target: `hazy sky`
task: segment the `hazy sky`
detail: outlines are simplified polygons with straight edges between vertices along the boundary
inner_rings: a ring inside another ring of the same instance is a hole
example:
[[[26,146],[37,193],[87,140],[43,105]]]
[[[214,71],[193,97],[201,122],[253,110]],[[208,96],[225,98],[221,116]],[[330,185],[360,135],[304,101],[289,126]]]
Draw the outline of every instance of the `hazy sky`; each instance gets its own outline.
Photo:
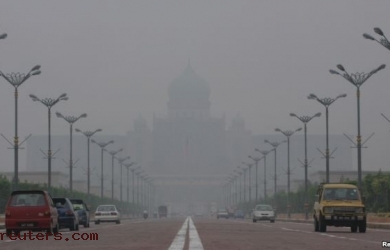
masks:
[[[314,93],[321,97],[333,97],[342,93],[348,94],[347,98],[336,101],[330,108],[330,132],[337,134],[356,134],[356,88],[341,77],[330,74],[328,70],[340,62],[352,73],[371,70],[390,60],[390,52],[378,44],[363,38],[362,34],[366,32],[373,34],[372,28],[379,26],[386,33],[390,33],[388,14],[390,10],[390,1],[337,0],[317,1],[307,0],[275,1],[245,1],[241,0],[201,1],[141,1],[94,0],[72,1],[37,0],[33,1],[3,0],[0,11],[0,33],[7,32],[8,38],[0,41],[0,70],[4,72],[28,72],[36,63],[41,65],[42,74],[31,78],[19,88],[19,137],[47,133],[47,109],[42,104],[32,102],[28,95],[32,93],[40,97],[56,97],[64,92],[68,94],[70,101],[58,103],[53,109],[52,134],[69,134],[69,125],[53,115],[55,111],[77,116],[86,111],[88,118],[78,121],[75,126],[84,129],[102,128],[105,134],[122,134],[131,129],[133,120],[141,113],[150,123],[153,113],[164,115],[167,109],[167,89],[171,81],[183,71],[189,58],[195,71],[211,84],[212,116],[222,116],[225,112],[228,123],[239,112],[245,120],[248,128],[254,133],[273,134],[275,126],[284,129],[294,129],[302,125],[297,119],[289,116],[290,111],[300,115],[311,115],[322,111],[323,116],[310,122],[308,133],[325,134],[325,108],[315,101],[307,100],[307,94]],[[373,132],[375,136],[366,143],[369,148],[363,150],[363,168],[377,168],[390,165],[390,124],[380,116],[382,112],[389,116],[390,71],[390,65],[376,74],[362,86],[361,112],[363,140]],[[0,95],[0,132],[12,139],[14,132],[14,98],[12,86],[0,78],[2,84]],[[4,140],[0,138],[1,169],[13,169],[13,154]],[[24,152],[20,159],[25,165]]]

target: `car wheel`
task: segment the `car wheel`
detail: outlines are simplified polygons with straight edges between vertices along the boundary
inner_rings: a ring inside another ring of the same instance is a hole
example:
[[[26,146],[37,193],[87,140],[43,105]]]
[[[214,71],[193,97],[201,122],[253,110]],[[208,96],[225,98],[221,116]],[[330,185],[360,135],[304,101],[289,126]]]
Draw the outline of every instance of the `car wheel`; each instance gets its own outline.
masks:
[[[274,223],[276,221],[274,220],[270,220],[271,223]]]
[[[95,221],[95,225],[98,225],[100,223],[97,219],[97,221]]]
[[[318,221],[314,216],[314,231],[317,232],[319,231],[319,225]]]
[[[361,233],[365,233],[366,231],[367,224],[366,226],[367,222],[366,224],[366,219],[363,219],[365,220],[359,223],[359,232]]]
[[[256,219],[253,219],[253,222],[256,223],[257,222]]]
[[[218,215],[217,218],[218,219],[219,219]]]
[[[73,221],[69,228],[70,231],[75,231],[76,229],[76,223],[77,222]]]
[[[120,220],[118,220],[117,219],[116,224],[120,224]]]
[[[356,233],[357,231],[357,225],[353,225],[353,227],[352,225],[350,229],[352,233]]]
[[[76,231],[79,231],[79,223],[77,223],[76,227]]]
[[[53,233],[56,234],[59,232],[59,224],[57,220],[56,226],[53,228]]]
[[[12,232],[12,230],[10,229],[6,229],[6,234],[8,237],[11,236]]]
[[[46,228],[46,233],[49,235],[53,235],[53,225],[51,225],[51,227],[47,229]]]
[[[320,213],[319,220],[319,231],[322,232],[326,232],[327,225],[326,227],[326,225],[324,215],[323,217]]]

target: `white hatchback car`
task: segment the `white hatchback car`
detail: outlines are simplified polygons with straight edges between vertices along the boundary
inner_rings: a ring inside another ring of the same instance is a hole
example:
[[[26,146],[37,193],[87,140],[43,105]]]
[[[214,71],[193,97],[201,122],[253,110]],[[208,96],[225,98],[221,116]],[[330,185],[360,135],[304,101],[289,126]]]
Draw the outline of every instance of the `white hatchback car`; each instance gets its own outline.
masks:
[[[257,222],[259,220],[268,220],[272,223],[276,222],[275,221],[275,213],[273,208],[269,205],[257,205],[253,211],[253,222]]]
[[[94,217],[95,224],[99,224],[101,222],[116,222],[116,224],[120,224],[121,219],[121,215],[119,210],[117,209],[115,205],[99,205],[96,210],[95,215],[95,219]]]

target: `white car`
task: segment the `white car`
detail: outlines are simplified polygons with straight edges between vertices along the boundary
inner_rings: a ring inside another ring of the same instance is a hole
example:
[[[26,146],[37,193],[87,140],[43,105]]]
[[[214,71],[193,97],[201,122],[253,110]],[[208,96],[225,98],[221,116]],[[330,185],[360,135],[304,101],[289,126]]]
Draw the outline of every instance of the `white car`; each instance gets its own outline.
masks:
[[[99,205],[96,210],[95,215],[95,219],[94,217],[95,224],[99,224],[101,222],[116,222],[116,224],[120,224],[121,219],[121,215],[119,210],[117,209],[115,205]]]
[[[257,205],[253,211],[253,222],[257,222],[259,220],[268,220],[272,223],[276,222],[275,221],[275,213],[273,208],[269,205]]]

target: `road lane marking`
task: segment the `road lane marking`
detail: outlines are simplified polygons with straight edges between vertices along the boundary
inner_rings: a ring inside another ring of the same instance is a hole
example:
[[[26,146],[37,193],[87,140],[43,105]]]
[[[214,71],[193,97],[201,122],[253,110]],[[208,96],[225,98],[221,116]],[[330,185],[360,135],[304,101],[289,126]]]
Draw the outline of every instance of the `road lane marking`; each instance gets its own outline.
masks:
[[[204,249],[201,241],[195,226],[190,216],[189,221],[189,250],[202,250]]]
[[[173,241],[168,249],[169,250],[183,250],[185,244],[186,236],[188,225],[189,217],[187,217],[183,224],[181,228],[178,232]]]

